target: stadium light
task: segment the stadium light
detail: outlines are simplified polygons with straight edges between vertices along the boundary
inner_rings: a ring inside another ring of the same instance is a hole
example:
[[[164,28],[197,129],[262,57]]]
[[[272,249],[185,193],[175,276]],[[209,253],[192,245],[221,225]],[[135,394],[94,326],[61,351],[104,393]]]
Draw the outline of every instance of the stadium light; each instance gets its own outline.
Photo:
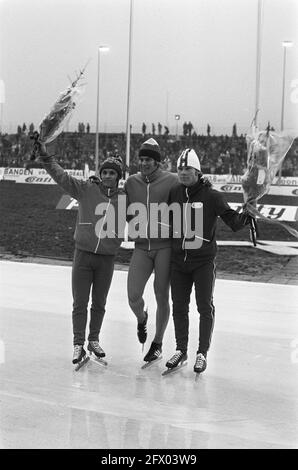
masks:
[[[293,46],[293,42],[291,41],[284,41],[282,42],[283,50],[283,57],[282,86],[282,94],[281,113],[281,131],[285,130],[284,129],[284,111],[285,91],[285,85],[286,65],[286,53],[287,49]]]
[[[96,132],[95,153],[95,174],[98,175],[99,155],[99,144],[98,140],[99,128],[99,93],[100,73],[100,53],[103,52],[108,52],[109,50],[109,46],[105,45],[100,45],[98,48],[98,58],[97,79],[97,101],[96,122]]]
[[[178,140],[178,121],[180,120],[180,116],[179,114],[175,114],[176,126],[176,140]]]

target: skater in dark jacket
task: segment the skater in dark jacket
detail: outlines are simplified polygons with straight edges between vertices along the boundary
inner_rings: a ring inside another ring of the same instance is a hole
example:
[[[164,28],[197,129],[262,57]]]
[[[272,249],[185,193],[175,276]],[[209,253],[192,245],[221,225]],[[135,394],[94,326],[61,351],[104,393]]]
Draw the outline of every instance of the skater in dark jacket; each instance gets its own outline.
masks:
[[[86,353],[84,347],[87,322],[89,297],[91,288],[91,301],[88,343],[88,350],[99,358],[104,357],[105,353],[99,344],[99,335],[105,313],[106,301],[113,275],[115,255],[123,239],[120,234],[124,233],[125,217],[121,228],[117,226],[118,196],[121,192],[118,188],[118,183],[122,175],[122,161],[120,156],[108,158],[99,167],[99,178],[93,176],[86,181],[76,179],[63,170],[55,160],[53,156],[48,156],[45,146],[41,145],[40,150],[40,157],[44,167],[57,184],[63,188],[66,192],[78,201],[78,213],[74,237],[75,243],[75,249],[72,270],[72,283],[73,305],[72,317],[74,350],[72,363],[77,364],[84,360]],[[108,223],[109,216],[113,218],[115,225],[111,224],[113,230],[109,234]],[[125,199],[124,192],[121,197]]]
[[[218,216],[234,231],[238,231],[249,223],[249,215],[245,213],[240,214],[233,210],[224,199],[223,194],[213,189],[211,183],[203,177],[198,156],[193,149],[187,149],[182,152],[177,162],[178,178],[181,184],[170,192],[169,204],[178,203],[181,210],[172,221],[171,289],[173,308],[173,314],[177,351],[166,364],[169,369],[174,368],[187,359],[189,324],[189,308],[191,292],[194,284],[197,309],[200,315],[199,328],[199,339],[194,368],[194,372],[203,372],[207,365],[207,353],[209,349],[214,325],[215,308],[213,302],[213,294],[216,272],[215,260],[217,251],[216,236],[216,225]]]

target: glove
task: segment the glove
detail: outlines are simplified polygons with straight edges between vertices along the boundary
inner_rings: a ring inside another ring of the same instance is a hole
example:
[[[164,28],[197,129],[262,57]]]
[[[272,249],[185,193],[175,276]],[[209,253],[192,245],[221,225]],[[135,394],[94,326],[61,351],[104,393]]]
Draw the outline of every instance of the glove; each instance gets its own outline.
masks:
[[[245,226],[251,224],[251,221],[255,218],[246,212],[244,210],[243,212],[239,214],[240,220],[242,225]]]
[[[100,181],[100,180],[97,176],[93,175],[89,177],[89,180],[90,182],[98,184]]]
[[[253,218],[255,218],[255,214],[251,208],[251,207],[255,207],[254,206],[248,203],[244,203],[242,209],[244,214],[245,214],[252,217]]]
[[[254,212],[250,209],[251,205],[246,203],[245,203],[242,208],[242,210],[241,217],[242,215],[244,225],[247,225],[252,223],[256,224],[256,218]]]

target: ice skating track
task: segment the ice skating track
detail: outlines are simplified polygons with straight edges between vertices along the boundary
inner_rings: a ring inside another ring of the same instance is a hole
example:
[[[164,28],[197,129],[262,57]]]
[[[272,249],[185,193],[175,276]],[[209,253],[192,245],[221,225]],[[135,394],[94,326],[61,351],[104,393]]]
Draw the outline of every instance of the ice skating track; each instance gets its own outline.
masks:
[[[86,367],[77,372],[73,371],[72,363],[71,294],[71,267],[0,261],[0,448],[5,449],[213,449],[298,448],[298,286],[221,280],[217,279],[215,290],[216,319],[207,369],[199,378],[193,372],[198,331],[198,320],[193,297],[191,305],[189,357],[187,366],[177,373],[162,377],[166,361],[175,351],[172,316],[165,335],[162,360],[146,369],[141,369],[143,353],[136,337],[136,321],[128,305],[126,293],[127,272],[115,270],[107,306],[100,342],[107,355],[108,366],[104,367],[90,361]],[[149,309],[148,336],[145,352],[153,339],[155,310],[152,282],[149,282],[145,295]]]

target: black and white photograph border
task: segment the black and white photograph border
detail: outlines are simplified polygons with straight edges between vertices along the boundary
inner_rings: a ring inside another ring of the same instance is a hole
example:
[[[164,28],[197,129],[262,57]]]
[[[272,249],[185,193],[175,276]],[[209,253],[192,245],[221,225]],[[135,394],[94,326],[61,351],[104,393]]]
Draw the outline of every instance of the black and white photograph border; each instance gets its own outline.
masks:
[[[170,464],[160,457],[175,451],[191,455],[202,450],[290,450],[298,448],[298,241],[292,233],[297,232],[298,156],[298,70],[297,60],[298,34],[298,3],[294,0],[40,0],[1,0],[0,5],[0,219],[0,450],[96,450],[105,453],[101,464],[137,465],[137,460],[117,460],[117,451],[155,452],[155,464]],[[166,363],[176,350],[172,305],[159,360],[145,367],[143,358],[154,338],[157,308],[152,275],[145,288],[144,300],[148,310],[147,339],[143,348],[138,340],[136,319],[128,304],[127,279],[134,242],[125,240],[118,251],[99,341],[107,356],[100,360],[93,357],[76,367],[72,362],[73,350],[71,316],[73,302],[71,284],[77,202],[57,185],[35,158],[30,133],[35,132],[66,86],[75,82],[85,65],[81,97],[67,122],[59,124],[50,146],[62,167],[79,179],[91,177],[109,153],[121,153],[124,164],[123,184],[130,170],[137,172],[137,155],[141,143],[152,137],[160,143],[164,167],[175,172],[175,162],[184,148],[206,145],[199,156],[203,172],[219,192],[224,193],[230,206],[239,212],[243,204],[241,180],[246,164],[245,138],[252,128],[293,135],[294,142],[257,209],[259,236],[255,247],[247,227],[235,234],[218,220],[217,239],[217,276],[214,288],[215,322],[206,370],[200,374],[193,372],[198,346],[199,320],[194,291],[189,306],[189,336],[187,360],[176,371],[167,373]],[[241,165],[232,166],[231,150],[239,138]],[[213,150],[205,144],[207,136],[214,140]],[[212,152],[222,156],[214,163]]]

